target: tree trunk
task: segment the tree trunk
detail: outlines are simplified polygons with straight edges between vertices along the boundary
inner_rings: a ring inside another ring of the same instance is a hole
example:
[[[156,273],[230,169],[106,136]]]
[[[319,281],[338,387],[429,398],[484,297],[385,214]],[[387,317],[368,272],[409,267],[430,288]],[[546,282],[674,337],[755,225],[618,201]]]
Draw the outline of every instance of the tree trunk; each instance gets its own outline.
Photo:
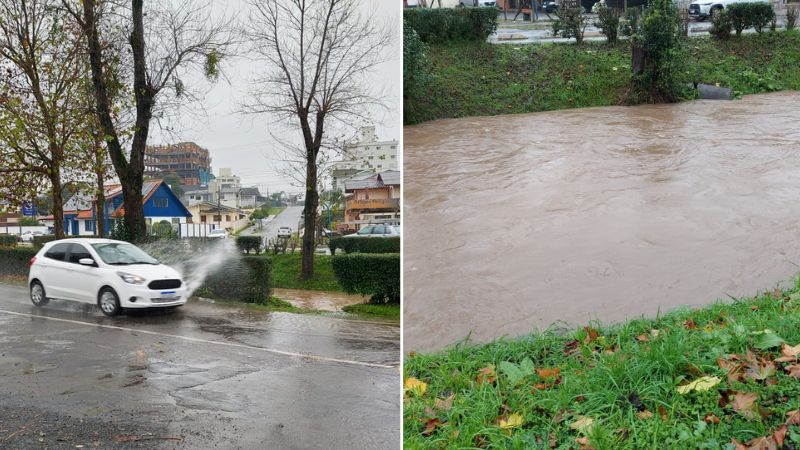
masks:
[[[61,185],[60,168],[58,164],[55,164],[55,167],[51,168],[50,180],[52,187],[53,206],[54,226],[54,233],[57,239],[62,239],[65,237],[64,228],[63,194]]]
[[[102,237],[106,235],[105,224],[105,206],[104,183],[104,175],[102,170],[98,170],[97,174],[97,182],[95,202],[95,214],[96,224],[95,235]]]
[[[307,280],[314,276],[314,261],[316,230],[316,216],[318,203],[317,182],[317,170],[316,157],[307,156],[306,181],[306,193],[304,205],[304,232],[302,246],[302,255],[301,280]],[[310,155],[314,153],[313,149],[306,154]]]

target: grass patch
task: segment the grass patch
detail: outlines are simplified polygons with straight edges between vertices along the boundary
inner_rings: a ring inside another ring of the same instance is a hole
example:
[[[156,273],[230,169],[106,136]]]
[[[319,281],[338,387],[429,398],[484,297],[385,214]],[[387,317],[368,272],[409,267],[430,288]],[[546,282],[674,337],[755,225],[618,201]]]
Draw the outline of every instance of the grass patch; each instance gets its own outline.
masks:
[[[225,300],[218,300],[216,304],[220,304],[230,306],[247,307],[247,308],[261,311],[278,312],[285,312],[302,314],[309,313],[316,313],[319,311],[313,310],[308,310],[296,307],[284,300],[272,296],[266,303],[259,304],[257,303],[249,303]]]
[[[275,216],[282,212],[286,207],[284,206],[279,206],[277,207],[270,207],[266,208],[267,214],[270,216]]]
[[[359,315],[366,318],[381,318],[396,321],[400,320],[400,304],[367,304],[359,304],[349,305],[342,308],[345,312]]]
[[[630,45],[626,40],[610,46],[600,42],[586,42],[582,45],[564,44],[495,45],[484,42],[462,42],[431,45],[427,53],[433,75],[428,84],[414,92],[405,93],[404,122],[410,124],[434,119],[519,113],[620,104],[630,83]],[[746,35],[725,41],[719,41],[706,37],[691,38],[689,42],[689,71],[684,74],[687,82],[697,81],[729,87],[739,94],[763,93],[772,91],[800,89],[800,34],[795,30]]]
[[[334,276],[331,263],[331,256],[327,255],[315,255],[314,275],[313,279],[304,282],[300,281],[301,259],[300,252],[292,254],[279,254],[277,255],[267,254],[273,261],[272,273],[274,288],[318,290],[343,292],[343,289]]]
[[[406,448],[548,448],[641,449],[734,448],[734,441],[744,443],[762,438],[773,445],[756,448],[800,448],[800,366],[795,356],[800,350],[800,284],[789,290],[780,290],[729,304],[717,303],[701,309],[680,309],[653,320],[639,319],[606,328],[596,324],[571,332],[548,331],[513,340],[502,340],[479,346],[460,344],[438,354],[409,354],[404,363],[405,392],[404,432]],[[691,390],[691,381],[705,380],[709,382]]]
[[[28,277],[25,275],[6,275],[0,274],[0,283],[7,284],[26,286]]]

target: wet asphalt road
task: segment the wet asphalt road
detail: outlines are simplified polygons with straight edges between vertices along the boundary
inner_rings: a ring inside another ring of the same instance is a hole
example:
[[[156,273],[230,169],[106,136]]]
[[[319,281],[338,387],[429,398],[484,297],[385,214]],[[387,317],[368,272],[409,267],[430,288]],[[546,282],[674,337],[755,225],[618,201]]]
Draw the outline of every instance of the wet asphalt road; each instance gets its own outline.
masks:
[[[195,301],[173,312],[143,312],[112,318],[103,317],[94,306],[54,300],[42,310],[31,306],[24,287],[0,284],[0,449],[146,448],[151,449],[395,449],[400,447],[400,417],[399,326],[318,316],[263,312]]]
[[[250,235],[260,235],[267,241],[271,239],[275,239],[279,228],[283,226],[291,228],[292,232],[297,232],[299,222],[301,221],[303,206],[288,206],[272,219],[271,221],[267,222],[260,228],[257,224],[244,231],[243,234]]]

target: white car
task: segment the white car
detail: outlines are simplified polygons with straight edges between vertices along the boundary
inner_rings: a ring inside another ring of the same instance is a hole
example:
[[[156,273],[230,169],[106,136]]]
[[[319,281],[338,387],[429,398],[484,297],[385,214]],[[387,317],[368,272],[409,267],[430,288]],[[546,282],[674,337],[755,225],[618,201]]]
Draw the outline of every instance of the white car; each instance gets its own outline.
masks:
[[[496,7],[496,0],[459,0],[459,6],[466,7],[464,6],[477,7]]]
[[[766,3],[766,0],[699,0],[690,2],[688,13],[691,18],[698,20],[702,20],[708,18],[714,18],[714,16],[729,6],[735,3]]]
[[[31,260],[28,283],[32,302],[37,308],[46,305],[50,299],[63,299],[96,304],[106,316],[115,316],[127,308],[177,307],[186,303],[188,292],[180,274],[172,268],[162,264],[134,245],[126,242],[104,239],[71,238],[48,242]]]
[[[22,242],[32,242],[34,237],[36,236],[40,236],[44,235],[44,233],[40,231],[26,231],[20,235],[20,238]]]
[[[290,227],[281,227],[278,229],[277,236],[279,238],[290,238],[292,233],[292,231]]]
[[[224,229],[219,228],[210,231],[207,236],[209,238],[227,239],[228,237],[228,232]]]
[[[368,225],[363,227],[356,233],[344,236],[346,238],[373,237],[396,237],[400,236],[400,232],[395,226],[383,224],[376,224],[372,225]]]

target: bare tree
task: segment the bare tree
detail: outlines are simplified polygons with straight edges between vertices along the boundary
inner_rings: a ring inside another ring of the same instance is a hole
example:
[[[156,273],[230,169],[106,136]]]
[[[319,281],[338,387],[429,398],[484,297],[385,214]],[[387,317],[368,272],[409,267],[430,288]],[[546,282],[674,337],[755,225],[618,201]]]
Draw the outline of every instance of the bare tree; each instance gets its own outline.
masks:
[[[313,276],[318,199],[318,158],[330,131],[339,127],[352,127],[360,121],[367,121],[370,109],[383,106],[381,95],[374,91],[375,82],[366,78],[385,57],[384,50],[391,41],[390,29],[380,23],[373,17],[360,14],[361,2],[349,0],[250,0],[251,15],[244,33],[252,45],[252,52],[263,68],[252,82],[250,100],[243,106],[246,113],[267,113],[298,128],[301,136],[305,174],[304,233],[303,237],[301,279],[308,279]]]
[[[80,103],[82,68],[80,57],[80,45],[76,30],[65,22],[55,0],[0,0],[0,173],[5,197],[17,203],[37,196],[42,181],[46,180],[49,185],[53,201],[54,228],[56,237],[64,237],[62,174],[80,151],[74,144],[81,141],[78,135],[85,131],[85,113]]]
[[[145,154],[152,118],[194,97],[181,78],[190,70],[199,70],[210,79],[217,79],[219,60],[225,55],[230,43],[229,24],[224,18],[218,19],[213,14],[210,1],[201,2],[191,1],[151,3],[146,13],[143,0],[131,0],[130,10],[103,0],[82,0],[82,11],[69,0],[61,0],[81,28],[86,39],[98,120],[104,135],[110,158],[121,184],[124,198],[125,224],[130,238],[136,240],[146,233],[142,193]],[[124,147],[122,136],[126,130],[115,120],[113,98],[107,75],[110,70],[119,70],[119,81],[130,86],[134,96],[135,114],[129,151]],[[116,29],[129,30],[130,60],[113,61],[104,51],[101,34]]]

